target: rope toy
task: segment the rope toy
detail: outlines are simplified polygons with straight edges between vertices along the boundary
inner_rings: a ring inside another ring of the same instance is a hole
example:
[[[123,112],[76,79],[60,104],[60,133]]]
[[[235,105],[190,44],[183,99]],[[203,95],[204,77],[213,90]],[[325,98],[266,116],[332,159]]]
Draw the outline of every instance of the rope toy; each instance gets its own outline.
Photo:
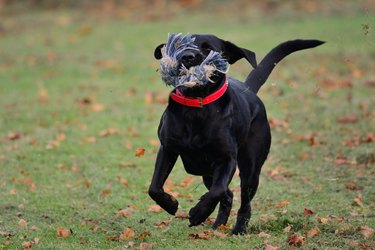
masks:
[[[203,60],[201,64],[191,67],[188,70],[183,64],[180,69],[178,66],[184,51],[189,50],[194,50],[199,51],[198,47],[194,44],[195,38],[188,34],[183,36],[181,33],[177,34],[173,33],[169,35],[167,44],[161,49],[162,56],[160,63],[161,78],[167,85],[171,85],[175,87],[183,86],[190,87],[206,85],[214,82],[209,78],[214,75],[216,71],[224,74],[228,73],[229,65],[226,59],[222,57],[221,53],[211,50],[207,57]]]

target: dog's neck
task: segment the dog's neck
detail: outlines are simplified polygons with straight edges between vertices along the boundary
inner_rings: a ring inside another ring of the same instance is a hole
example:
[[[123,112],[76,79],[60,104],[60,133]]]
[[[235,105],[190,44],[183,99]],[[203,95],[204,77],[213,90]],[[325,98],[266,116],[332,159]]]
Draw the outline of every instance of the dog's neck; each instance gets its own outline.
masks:
[[[178,88],[181,93],[185,96],[187,97],[198,98],[203,98],[208,96],[215,92],[225,83],[226,77],[223,73],[214,77],[212,77],[213,82],[214,83],[205,85],[192,87],[180,87]]]

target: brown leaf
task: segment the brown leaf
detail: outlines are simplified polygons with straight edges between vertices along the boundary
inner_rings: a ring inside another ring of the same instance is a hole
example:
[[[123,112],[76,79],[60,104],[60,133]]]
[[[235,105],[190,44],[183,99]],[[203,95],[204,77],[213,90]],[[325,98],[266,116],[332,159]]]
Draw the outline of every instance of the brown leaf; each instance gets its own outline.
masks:
[[[361,207],[365,206],[364,205],[362,201],[362,195],[360,194],[358,194],[353,200],[355,204],[356,204]]]
[[[182,187],[186,187],[192,183],[194,182],[194,177],[190,176],[192,177],[188,177],[184,179],[180,182],[180,186]]]
[[[308,231],[306,235],[308,238],[311,238],[316,236],[320,234],[320,230],[319,228],[315,226],[315,227]]]
[[[150,232],[146,231],[143,232],[135,238],[137,239],[138,240],[139,240],[147,237],[151,235]]]
[[[223,225],[224,224],[218,226],[219,231],[220,230],[223,231],[227,231],[231,230],[231,226],[229,224]]]
[[[28,249],[32,248],[33,244],[32,242],[28,241],[24,241],[22,244],[22,248],[24,249]]]
[[[150,243],[142,242],[141,244],[140,242],[139,249],[142,250],[149,249],[154,247],[155,243]]]
[[[162,210],[162,208],[158,205],[151,205],[150,207],[149,205],[148,211],[151,212],[161,212]]]
[[[283,232],[290,232],[292,228],[292,225],[289,225],[283,229]]]
[[[336,159],[334,161],[335,164],[340,165],[354,165],[355,163],[355,161],[351,160],[346,157],[342,157],[343,156],[339,157],[336,157]]]
[[[163,227],[168,226],[171,221],[171,219],[170,219],[163,221],[159,222],[155,222],[154,225],[157,227]]]
[[[105,137],[103,136],[115,135],[119,133],[118,129],[114,128],[110,128],[100,131],[99,135]]]
[[[104,190],[100,193],[100,196],[103,197],[108,196],[111,192],[111,186],[109,183]]]
[[[360,231],[362,235],[366,238],[370,238],[374,236],[374,229],[371,228],[367,226],[362,226],[361,228],[360,226]]]
[[[214,231],[213,234],[218,237],[222,238],[226,238],[228,235],[224,233],[218,231]]]
[[[145,151],[145,149],[143,148],[137,148],[135,154],[136,157],[140,157],[144,155]]]
[[[127,241],[134,237],[135,235],[135,230],[130,227],[128,227],[123,230],[123,231],[119,236],[119,240],[122,240]]]
[[[281,201],[275,204],[276,209],[277,208],[281,208],[285,207],[289,205],[289,201],[286,200],[282,200],[284,201]]]
[[[357,122],[358,120],[358,116],[354,114],[350,114],[350,115],[345,116],[338,119],[337,122],[341,124],[352,124]]]
[[[264,232],[260,232],[258,235],[258,237],[263,238],[270,238],[271,236],[271,235]]]
[[[23,135],[22,133],[18,132],[9,132],[7,136],[8,139],[11,140],[16,140],[20,139]]]
[[[129,186],[129,184],[127,179],[121,177],[117,177],[119,182],[125,186],[127,189]]]
[[[117,216],[122,217],[126,217],[128,218],[132,216],[132,211],[133,213],[134,209],[130,207],[128,208],[122,209],[117,211],[116,214]]]
[[[91,107],[92,111],[96,112],[100,112],[104,110],[105,110],[106,106],[103,104],[95,103],[91,105]]]
[[[264,250],[277,250],[281,248],[281,246],[274,246],[267,244],[266,244],[264,248]]]
[[[360,190],[363,188],[361,187],[360,187],[354,183],[350,182],[351,183],[348,183],[345,185],[346,189],[353,190]]]
[[[203,231],[203,232],[196,234],[193,233],[189,234],[189,237],[196,239],[202,239],[206,240],[212,237],[212,235],[211,231]]]
[[[304,216],[310,216],[314,214],[315,213],[311,210],[306,208],[304,210]]]
[[[20,219],[18,223],[19,227],[19,228],[24,229],[28,228],[27,227],[27,223],[26,220],[22,219]]]
[[[301,247],[304,242],[304,237],[300,236],[296,233],[291,233],[293,234],[289,235],[286,242],[291,246],[296,247]]]
[[[318,222],[322,223],[323,224],[327,224],[328,223],[330,219],[326,217],[320,217],[322,218],[317,218]]]
[[[86,188],[90,188],[91,184],[91,181],[87,179],[86,178],[85,183]]]
[[[56,229],[56,233],[57,237],[62,238],[66,238],[70,236],[71,235],[71,231],[70,230],[63,227],[57,227]]]

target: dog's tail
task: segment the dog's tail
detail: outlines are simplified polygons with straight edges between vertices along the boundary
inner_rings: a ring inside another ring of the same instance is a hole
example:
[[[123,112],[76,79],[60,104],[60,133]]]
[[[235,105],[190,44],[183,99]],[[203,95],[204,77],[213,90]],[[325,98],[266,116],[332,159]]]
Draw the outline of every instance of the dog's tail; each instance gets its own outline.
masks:
[[[277,63],[281,61],[285,57],[293,52],[318,46],[324,43],[323,41],[315,40],[291,40],[293,41],[288,41],[280,44],[269,52],[259,64],[256,68],[251,71],[247,78],[245,82],[254,93],[257,93],[262,85],[264,84]]]

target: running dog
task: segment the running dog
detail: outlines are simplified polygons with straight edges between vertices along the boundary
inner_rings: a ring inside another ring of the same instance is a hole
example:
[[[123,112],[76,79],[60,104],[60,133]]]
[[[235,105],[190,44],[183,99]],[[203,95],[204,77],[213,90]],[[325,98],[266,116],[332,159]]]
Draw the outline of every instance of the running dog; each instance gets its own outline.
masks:
[[[247,226],[251,216],[251,201],[255,195],[258,187],[261,168],[267,157],[271,143],[271,135],[265,107],[256,93],[266,81],[276,64],[293,52],[318,46],[325,42],[317,40],[293,40],[282,43],[270,51],[258,65],[254,52],[237,46],[229,41],[225,41],[213,35],[203,34],[184,35],[180,34],[171,34],[167,43],[157,46],[154,53],[155,58],[160,60],[161,78],[165,83],[174,87],[169,98],[169,103],[161,119],[158,130],[158,134],[161,144],[157,157],[154,172],[148,193],[154,201],[170,214],[174,215],[178,208],[178,201],[172,196],[164,191],[163,186],[177,159],[180,155],[186,172],[193,175],[202,176],[204,185],[209,189],[200,199],[198,203],[189,211],[190,226],[197,226],[206,220],[219,204],[218,214],[212,228],[227,224],[232,206],[233,194],[228,187],[238,165],[241,187],[241,204],[237,214],[237,220],[232,230],[232,234],[245,234]],[[243,58],[247,59],[253,68],[243,83],[227,76],[229,65]]]

